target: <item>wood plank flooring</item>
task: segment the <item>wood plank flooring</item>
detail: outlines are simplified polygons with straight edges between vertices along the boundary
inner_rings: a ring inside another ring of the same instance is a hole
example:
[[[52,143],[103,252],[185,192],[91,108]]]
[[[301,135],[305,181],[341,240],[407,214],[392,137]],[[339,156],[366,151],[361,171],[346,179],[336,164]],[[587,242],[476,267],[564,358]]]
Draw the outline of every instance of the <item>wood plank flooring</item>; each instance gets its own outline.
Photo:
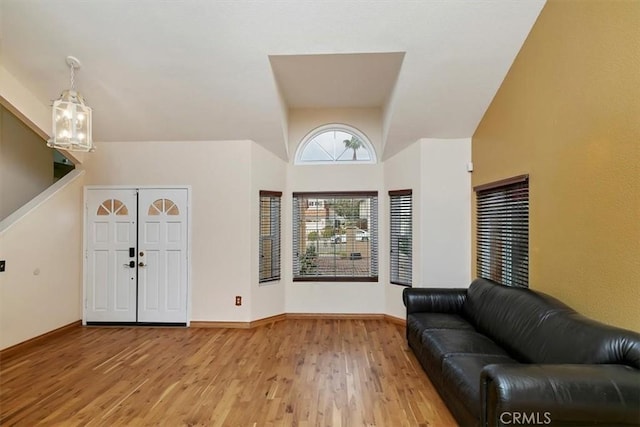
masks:
[[[289,319],[251,329],[155,328],[78,328],[13,357],[0,361],[0,425],[128,426],[145,425],[180,426],[432,426],[453,426],[455,422],[406,344],[403,327],[380,320]]]

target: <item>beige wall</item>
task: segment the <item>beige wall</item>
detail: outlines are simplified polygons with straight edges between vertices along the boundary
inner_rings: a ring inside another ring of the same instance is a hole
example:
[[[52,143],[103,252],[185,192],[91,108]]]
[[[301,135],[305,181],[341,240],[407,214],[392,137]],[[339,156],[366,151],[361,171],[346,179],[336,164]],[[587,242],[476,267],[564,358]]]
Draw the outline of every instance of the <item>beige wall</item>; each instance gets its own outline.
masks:
[[[380,211],[383,194],[383,165],[380,161],[376,164],[314,165],[293,165],[295,154],[301,140],[311,131],[320,126],[332,123],[348,124],[366,135],[373,145],[379,159],[381,154],[381,110],[374,108],[356,108],[352,109],[295,109],[289,111],[289,130],[288,134],[290,159],[287,174],[287,195],[296,192],[319,191],[378,191],[379,201],[379,273],[380,283],[366,282],[292,282],[292,210],[290,197],[287,198],[283,207],[285,211],[284,219],[287,226],[283,229],[284,249],[284,262],[283,266],[286,279],[286,311],[293,313],[383,313],[385,308],[385,289],[381,284],[388,274],[388,264],[383,257],[387,250],[386,215]]]
[[[0,258],[7,260],[6,271],[0,274],[0,349],[8,347],[81,319],[82,231],[82,197],[83,179],[81,171],[73,171],[48,190],[52,192],[48,197],[15,222],[10,228],[0,232]]]
[[[0,350],[78,320],[81,316],[82,232],[82,188],[84,181],[83,172],[78,168],[42,192],[11,216],[0,222],[0,258],[7,261],[6,272],[0,274]],[[0,67],[0,102],[28,123],[29,127],[44,139],[48,136],[43,129],[51,129],[51,109],[41,102],[2,67]]]
[[[470,177],[467,168],[471,156],[470,137],[460,139],[422,139],[418,141],[384,162],[384,176],[385,192],[383,196],[385,217],[389,209],[388,190],[412,189],[413,215],[413,287],[449,287],[454,288],[467,287],[470,282]],[[389,277],[384,277],[383,283],[387,284],[386,295],[386,314],[401,318],[405,317],[406,311],[401,298],[403,287],[389,284]],[[388,249],[382,252],[381,262],[388,263]],[[388,228],[381,233],[388,234]]]
[[[414,287],[425,287],[422,276],[422,269],[418,261],[422,256],[422,223],[419,219],[422,215],[422,196],[421,173],[422,143],[417,141],[384,162],[384,191],[381,204],[383,216],[390,211],[388,191],[408,189],[412,189],[412,213],[413,217],[412,228],[412,251],[413,255],[412,278]],[[405,318],[406,310],[402,301],[402,292],[405,287],[390,283],[390,277],[382,277],[381,282],[385,284],[385,313],[398,318]],[[387,250],[380,253],[385,257],[391,251]],[[388,263],[386,259],[381,258],[380,261]],[[390,234],[385,229],[384,234]],[[385,222],[389,224],[389,218]]]
[[[26,203],[53,183],[53,150],[47,147],[43,139],[4,107],[0,106],[0,220],[5,218]]]
[[[191,294],[192,300],[191,321],[252,321],[249,303],[238,307],[234,305],[236,295],[249,296],[252,279],[250,260],[251,242],[258,237],[251,234],[252,212],[252,206],[257,202],[252,196],[251,165],[251,141],[204,141],[200,142],[121,142],[103,143],[96,152],[86,157],[87,185],[123,185],[136,186],[187,185],[192,187],[191,221],[192,232],[191,253],[192,274],[191,279]]]
[[[285,229],[290,225],[284,222],[283,216],[285,208],[283,202],[290,199],[286,191],[286,171],[287,163],[258,144],[253,143],[251,151],[251,173],[252,177],[250,233],[252,245],[250,260],[245,260],[251,267],[251,294],[243,300],[250,304],[252,320],[262,319],[268,317],[285,313],[284,265],[290,263],[289,259],[285,258],[282,248],[285,244],[283,237]],[[281,270],[281,280],[259,284],[259,221],[260,215],[259,194],[260,190],[271,191],[279,191],[283,192],[281,203],[281,254],[280,258]]]
[[[2,66],[0,66],[0,101],[5,104],[9,105],[24,116],[25,121],[32,123],[36,129],[39,129],[43,137],[52,126],[52,116],[50,107],[35,96],[29,89],[24,86],[10,73]]]
[[[608,1],[596,0],[549,0],[473,137],[474,186],[523,173],[530,173],[530,287],[556,296],[584,314],[604,322],[640,331],[640,115],[640,2],[633,0]]]
[[[420,139],[421,149],[421,201],[422,207],[420,217],[416,220],[421,221],[423,248],[420,258],[414,258],[422,270],[422,287],[443,287],[454,288],[467,287],[470,283],[470,262],[471,182],[467,168],[471,155],[471,138],[447,139]]]

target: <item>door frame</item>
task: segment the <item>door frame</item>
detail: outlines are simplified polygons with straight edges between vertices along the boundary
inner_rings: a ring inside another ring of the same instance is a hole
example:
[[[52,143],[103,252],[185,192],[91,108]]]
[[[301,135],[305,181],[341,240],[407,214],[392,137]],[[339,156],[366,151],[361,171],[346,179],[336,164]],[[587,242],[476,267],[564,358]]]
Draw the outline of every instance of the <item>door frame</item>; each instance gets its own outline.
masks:
[[[87,197],[88,191],[95,190],[138,190],[142,189],[165,190],[174,190],[178,189],[187,191],[187,243],[186,247],[187,257],[186,288],[187,301],[185,322],[187,327],[190,326],[192,303],[191,285],[192,269],[192,259],[191,255],[192,251],[192,187],[189,185],[89,185],[84,187],[83,192],[83,232],[82,273],[83,279],[82,308],[82,325],[87,326],[86,314],[87,306],[87,288],[89,284],[88,272],[88,210]],[[139,225],[137,220],[135,225]]]

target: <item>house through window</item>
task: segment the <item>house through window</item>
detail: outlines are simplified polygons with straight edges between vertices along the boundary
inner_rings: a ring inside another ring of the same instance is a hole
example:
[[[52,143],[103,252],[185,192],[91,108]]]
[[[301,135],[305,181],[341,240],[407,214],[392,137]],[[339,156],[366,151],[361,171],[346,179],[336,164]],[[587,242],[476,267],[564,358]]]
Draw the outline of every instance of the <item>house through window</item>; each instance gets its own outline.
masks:
[[[343,193],[293,193],[293,281],[377,281],[378,277],[377,192],[347,192]]]
[[[477,275],[508,286],[528,287],[529,280],[528,276],[529,254],[528,248],[529,226],[529,194],[528,175],[522,175],[514,178],[491,184],[480,186],[474,189],[477,196]]]

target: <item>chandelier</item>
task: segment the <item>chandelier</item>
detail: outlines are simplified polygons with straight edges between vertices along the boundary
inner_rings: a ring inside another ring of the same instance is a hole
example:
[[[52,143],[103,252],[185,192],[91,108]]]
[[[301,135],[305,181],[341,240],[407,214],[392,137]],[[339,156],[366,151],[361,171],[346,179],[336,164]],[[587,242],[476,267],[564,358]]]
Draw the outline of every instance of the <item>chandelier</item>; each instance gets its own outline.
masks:
[[[76,58],[72,56],[67,56],[66,62],[70,69],[70,84],[71,88],[63,91],[59,99],[53,102],[52,113],[52,118],[53,126],[51,139],[46,143],[49,147],[71,151],[91,152],[96,150],[92,139],[92,109],[86,105],[82,96],[79,92],[75,90],[75,70],[81,67],[80,61]]]

